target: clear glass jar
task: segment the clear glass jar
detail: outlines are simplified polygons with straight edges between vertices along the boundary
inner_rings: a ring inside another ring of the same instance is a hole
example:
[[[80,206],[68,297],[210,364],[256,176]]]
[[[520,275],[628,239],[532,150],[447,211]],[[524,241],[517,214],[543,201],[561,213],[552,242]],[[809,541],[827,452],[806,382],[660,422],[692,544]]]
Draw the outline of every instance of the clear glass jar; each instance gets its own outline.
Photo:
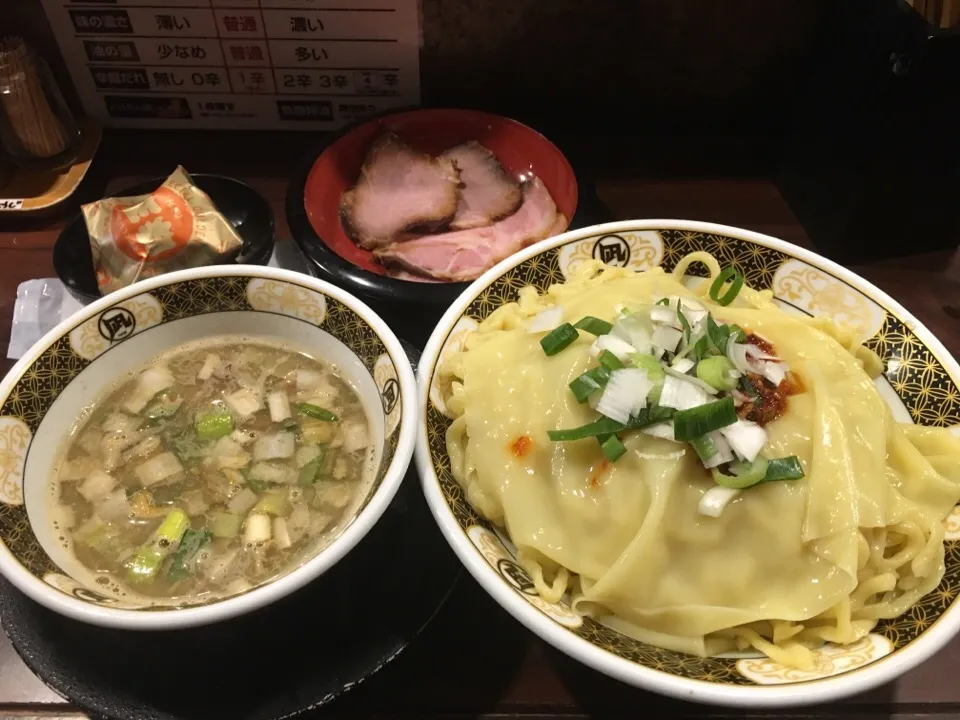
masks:
[[[5,38],[0,41],[0,140],[6,153],[20,166],[32,168],[56,169],[70,164],[75,160],[82,140],[82,134],[60,91],[48,66],[21,38]]]

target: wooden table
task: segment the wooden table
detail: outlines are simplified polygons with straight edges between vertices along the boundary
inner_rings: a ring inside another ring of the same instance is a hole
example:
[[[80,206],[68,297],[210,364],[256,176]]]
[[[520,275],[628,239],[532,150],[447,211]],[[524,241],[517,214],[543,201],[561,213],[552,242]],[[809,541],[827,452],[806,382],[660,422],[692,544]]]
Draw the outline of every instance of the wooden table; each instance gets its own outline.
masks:
[[[465,576],[444,608],[420,638],[387,668],[316,716],[409,714],[422,717],[488,717],[507,715],[534,718],[638,714],[708,717],[741,716],[737,713],[673,702],[617,683],[564,657],[528,632],[499,608],[469,576]],[[598,195],[618,218],[652,217],[697,219],[729,224],[776,236],[806,247],[813,246],[772,183],[765,180],[661,180],[639,177],[605,177],[597,182]],[[136,180],[169,172],[171,162],[182,162],[189,170],[231,174],[250,183],[270,200],[276,212],[279,239],[288,236],[283,211],[286,173],[309,143],[304,139],[283,138],[253,159],[225,151],[225,144],[244,148],[243,137],[236,133],[216,142],[191,143],[174,135],[160,142],[139,143],[134,155],[131,136],[112,139],[97,162],[113,188],[121,177]],[[960,287],[948,278],[960,279],[960,260],[949,253],[936,253],[852,267],[902,303],[936,334],[956,357],[960,352]],[[954,679],[960,664],[960,638],[934,659],[895,682],[839,705],[796,711],[790,717],[907,718],[960,716],[960,684]],[[51,249],[63,218],[29,223],[7,230],[0,218],[0,348],[6,348],[17,285],[27,279],[52,276]],[[5,637],[0,637],[0,717],[82,717],[25,668]],[[0,373],[9,369],[13,362],[0,359]]]

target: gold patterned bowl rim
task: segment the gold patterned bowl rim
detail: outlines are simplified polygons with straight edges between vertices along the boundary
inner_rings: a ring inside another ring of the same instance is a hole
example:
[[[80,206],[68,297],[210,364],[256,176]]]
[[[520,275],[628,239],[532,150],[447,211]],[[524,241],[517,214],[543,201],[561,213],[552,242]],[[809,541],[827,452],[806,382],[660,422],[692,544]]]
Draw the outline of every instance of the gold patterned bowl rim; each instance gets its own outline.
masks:
[[[470,311],[486,303],[483,318],[496,307],[516,299],[516,290],[532,275],[540,273],[540,283],[545,286],[543,265],[558,265],[562,250],[586,241],[654,232],[744,243],[752,255],[779,254],[786,260],[797,261],[828,275],[879,306],[903,333],[910,333],[926,349],[953,391],[960,385],[960,367],[940,341],[898,302],[869,282],[832,261],[786,241],[744,229],[706,222],[669,219],[648,219],[608,223],[571,231],[536,244],[499,263],[467,288],[442,317],[425,347],[418,370],[420,416],[415,459],[426,499],[445,539],[480,585],[517,620],[558,649],[594,669],[626,683],[678,699],[743,708],[784,707],[827,702],[862,692],[890,681],[932,656],[960,630],[960,604],[950,592],[949,603],[933,622],[921,628],[908,643],[871,662],[830,676],[771,684],[757,684],[711,676],[709,669],[700,674],[676,670],[689,655],[651,649],[681,659],[670,668],[647,666],[614,649],[610,643],[576,634],[523,597],[523,592],[492,565],[467,532],[480,529],[470,521],[458,519],[442,487],[428,432],[430,413],[440,414],[431,402],[431,386],[440,356],[457,323],[471,317]],[[954,541],[951,566],[960,576],[960,543]],[[950,416],[953,424],[960,422],[960,407],[955,394]],[[552,281],[563,282],[562,275]]]
[[[417,430],[416,411],[416,380],[411,364],[399,340],[383,319],[361,300],[331,283],[289,270],[251,265],[236,265],[186,269],[143,280],[91,303],[52,329],[33,345],[0,381],[0,408],[4,405],[12,390],[30,367],[46,352],[85,323],[121,303],[168,286],[203,280],[236,278],[277,282],[307,290],[338,302],[367,326],[382,344],[396,375],[400,417],[395,431],[390,436],[397,438],[389,463],[379,474],[378,483],[355,517],[333,541],[305,563],[268,583],[241,594],[201,605],[159,612],[142,609],[121,609],[88,601],[83,594],[69,595],[53,587],[29,571],[0,538],[0,571],[13,585],[37,602],[68,617],[101,626],[138,630],[160,630],[200,626],[257,610],[299,589],[333,567],[370,531],[388,507],[403,480],[412,459]],[[197,310],[176,318],[207,314],[211,310]],[[261,312],[269,317],[276,313],[249,307],[248,312]],[[226,308],[211,312],[230,312]]]

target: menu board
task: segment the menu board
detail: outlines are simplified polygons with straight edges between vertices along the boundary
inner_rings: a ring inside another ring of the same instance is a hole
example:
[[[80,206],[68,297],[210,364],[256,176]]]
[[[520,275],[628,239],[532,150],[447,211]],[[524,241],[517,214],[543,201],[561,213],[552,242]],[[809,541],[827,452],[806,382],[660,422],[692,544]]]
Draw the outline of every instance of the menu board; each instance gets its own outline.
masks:
[[[112,127],[252,129],[332,129],[393,107],[419,103],[419,10],[417,0],[41,0],[86,112]]]

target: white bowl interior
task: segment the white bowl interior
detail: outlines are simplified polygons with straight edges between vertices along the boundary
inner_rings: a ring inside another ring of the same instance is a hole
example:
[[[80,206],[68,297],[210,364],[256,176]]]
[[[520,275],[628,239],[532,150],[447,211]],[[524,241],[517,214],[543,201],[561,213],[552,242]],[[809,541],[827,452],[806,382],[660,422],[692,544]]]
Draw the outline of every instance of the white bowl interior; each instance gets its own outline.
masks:
[[[250,311],[198,315],[164,323],[137,334],[115,349],[107,351],[80,372],[56,399],[38,427],[26,461],[24,499],[33,530],[42,547],[61,570],[83,585],[100,593],[113,594],[135,604],[164,605],[162,598],[132,597],[124,587],[94,583],[97,575],[81,564],[69,549],[69,535],[58,530],[53,478],[66,447],[64,440],[78,421],[82,423],[83,410],[160,355],[193,342],[216,342],[218,337],[243,338],[256,342],[281,345],[305,352],[335,366],[358,393],[366,411],[374,450],[367,462],[364,474],[365,491],[358,493],[339,526],[329,534],[321,552],[355,516],[370,490],[383,454],[385,423],[383,408],[375,381],[360,359],[343,343],[321,328],[287,316]]]

